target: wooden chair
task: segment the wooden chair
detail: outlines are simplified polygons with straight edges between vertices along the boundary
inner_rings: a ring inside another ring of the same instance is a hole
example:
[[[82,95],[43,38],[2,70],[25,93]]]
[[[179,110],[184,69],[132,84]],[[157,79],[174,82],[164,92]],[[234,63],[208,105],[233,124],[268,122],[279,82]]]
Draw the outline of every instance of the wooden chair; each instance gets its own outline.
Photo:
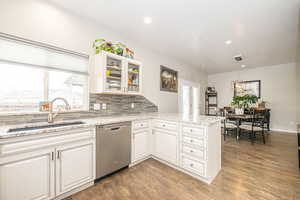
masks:
[[[235,132],[237,134],[238,134],[237,131],[237,126],[235,122],[231,121],[228,121],[230,120],[226,117],[227,113],[227,111],[224,107],[224,109],[220,109],[221,116],[225,117],[224,121],[223,119],[222,121],[222,125],[221,125],[223,129],[224,141],[226,140],[226,136],[228,133],[228,131]]]
[[[267,114],[266,110],[259,110],[256,109],[252,110],[252,120],[251,124],[244,124],[242,123],[239,127],[241,132],[243,130],[250,133],[251,144],[252,143],[254,143],[254,139],[256,138],[256,133],[261,133],[263,140],[264,145],[265,143],[265,127],[264,125],[266,121],[266,114]]]

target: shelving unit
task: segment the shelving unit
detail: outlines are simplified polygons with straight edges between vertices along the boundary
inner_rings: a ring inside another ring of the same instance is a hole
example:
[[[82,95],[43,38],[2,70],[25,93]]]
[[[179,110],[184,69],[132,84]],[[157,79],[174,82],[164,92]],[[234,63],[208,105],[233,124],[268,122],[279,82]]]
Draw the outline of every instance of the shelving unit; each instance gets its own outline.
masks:
[[[211,116],[215,116],[217,114],[218,102],[218,97],[217,92],[206,92],[205,97],[205,114]]]
[[[142,64],[138,61],[130,59],[107,52],[102,52],[94,56],[93,63],[90,68],[90,85],[92,93],[104,93],[123,94],[127,94],[138,95],[142,94],[142,82],[141,78],[142,68]]]

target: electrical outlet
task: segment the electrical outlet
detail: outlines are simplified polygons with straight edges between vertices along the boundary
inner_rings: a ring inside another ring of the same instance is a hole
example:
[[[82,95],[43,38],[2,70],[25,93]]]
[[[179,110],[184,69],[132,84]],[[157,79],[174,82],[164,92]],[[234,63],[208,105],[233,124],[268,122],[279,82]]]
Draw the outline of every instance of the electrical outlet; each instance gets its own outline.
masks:
[[[131,103],[131,108],[134,109],[135,108],[135,104],[133,103]]]
[[[107,109],[107,104],[105,103],[102,104],[102,109],[105,110]]]
[[[100,110],[101,108],[100,104],[94,104],[93,106],[94,110]]]

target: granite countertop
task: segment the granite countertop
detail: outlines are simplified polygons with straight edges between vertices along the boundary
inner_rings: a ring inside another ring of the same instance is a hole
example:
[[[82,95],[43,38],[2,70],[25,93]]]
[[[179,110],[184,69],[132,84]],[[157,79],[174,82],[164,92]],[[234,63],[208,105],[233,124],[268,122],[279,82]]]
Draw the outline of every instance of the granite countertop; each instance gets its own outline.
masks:
[[[24,127],[31,127],[47,125],[49,124],[47,122],[35,123],[20,124],[5,126],[0,126],[0,139],[6,139],[15,137],[33,135],[47,133],[69,130],[77,128],[85,128],[114,123],[139,120],[154,119],[165,120],[177,122],[182,122],[189,123],[206,126],[209,126],[220,121],[223,117],[205,116],[197,115],[195,116],[179,114],[180,113],[146,113],[148,114],[125,115],[104,117],[100,117],[84,119],[80,119],[67,121],[60,121],[56,123],[81,121],[85,123],[80,124],[58,127],[40,129],[27,131],[7,132],[10,129],[14,129]]]

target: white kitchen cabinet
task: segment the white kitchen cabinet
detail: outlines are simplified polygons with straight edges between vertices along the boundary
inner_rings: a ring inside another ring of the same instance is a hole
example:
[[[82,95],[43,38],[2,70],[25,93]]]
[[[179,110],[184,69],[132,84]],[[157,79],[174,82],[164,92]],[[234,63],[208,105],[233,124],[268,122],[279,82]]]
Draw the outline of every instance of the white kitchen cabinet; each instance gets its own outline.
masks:
[[[155,156],[160,159],[168,162],[172,164],[177,165],[178,161],[177,154],[178,143],[177,134],[171,133],[163,130],[159,130],[155,129],[154,131],[153,129],[153,150],[154,156]]]
[[[133,144],[132,142],[133,148],[133,162],[138,162],[136,161],[142,160],[146,158],[150,155],[150,146],[149,141],[150,143],[149,137],[150,133],[148,129],[143,129],[145,130],[136,131],[138,132],[133,133]]]
[[[94,146],[95,144],[93,140],[84,142],[66,145],[61,146],[56,149],[56,195],[59,195],[65,193],[82,185],[90,182],[94,180],[94,172],[95,168],[94,157]]]
[[[92,93],[102,93],[125,94],[130,94],[137,95],[142,94],[142,63],[135,60],[129,59],[125,57],[116,55],[108,52],[102,51],[101,53],[94,56],[91,63],[89,71],[90,77],[90,85]]]
[[[48,149],[44,150],[37,150],[29,153],[13,155],[0,159],[0,200],[42,200],[51,199],[55,196],[54,189],[54,149]]]
[[[131,162],[136,164],[137,163],[144,160],[145,159],[150,156],[150,146],[151,142],[150,139],[151,135],[150,122],[149,120],[140,120],[136,121],[133,121],[132,124],[132,152],[131,156],[132,158]]]
[[[0,140],[0,200],[35,200],[60,199],[70,195],[72,192],[77,191],[81,188],[89,186],[93,183],[95,176],[95,129],[87,128],[81,128],[77,129],[29,136],[24,136],[24,138],[18,137]]]

